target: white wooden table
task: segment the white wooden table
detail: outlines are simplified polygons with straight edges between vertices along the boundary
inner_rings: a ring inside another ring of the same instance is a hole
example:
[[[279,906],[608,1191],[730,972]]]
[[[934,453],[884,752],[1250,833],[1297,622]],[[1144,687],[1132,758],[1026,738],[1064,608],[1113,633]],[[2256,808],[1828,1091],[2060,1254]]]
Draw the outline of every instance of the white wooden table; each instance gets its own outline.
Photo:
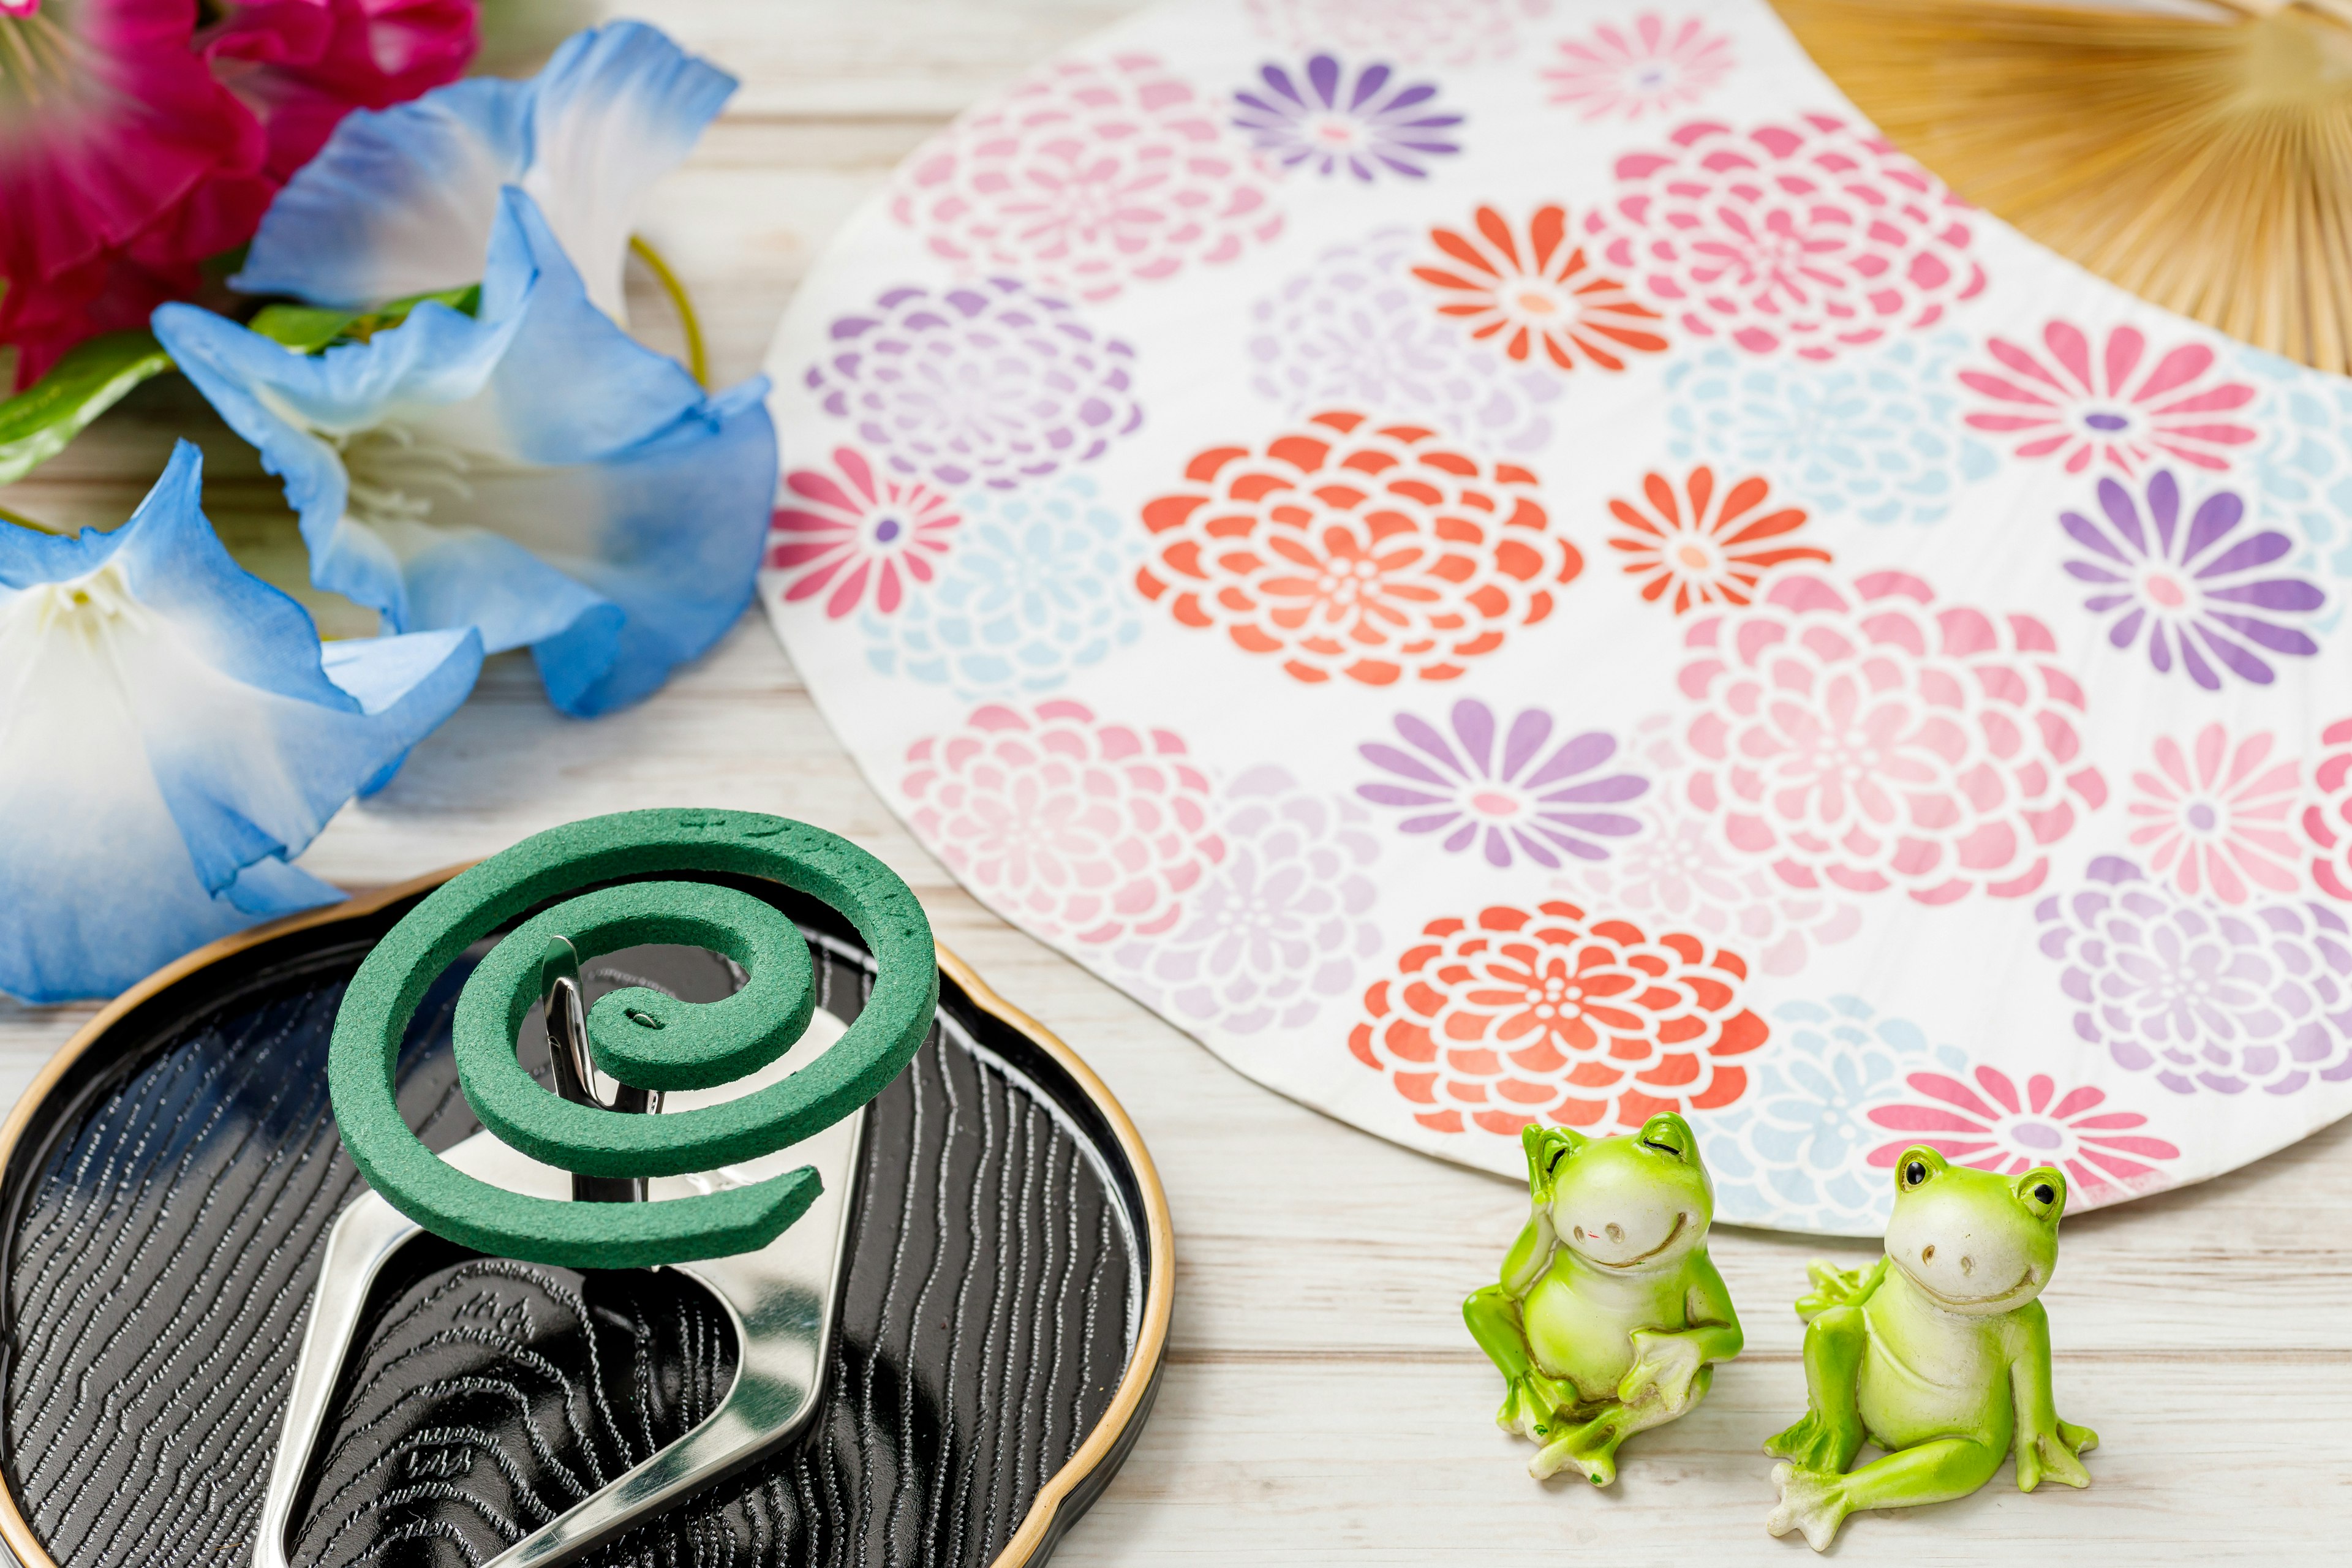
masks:
[[[841,831],[880,854],[922,894],[944,941],[1091,1060],[1150,1140],[1174,1207],[1180,1263],[1174,1332],[1157,1408],[1124,1469],[1055,1558],[1062,1564],[1457,1563],[1493,1560],[1802,1563],[1805,1548],[1761,1533],[1773,1494],[1760,1442],[1802,1410],[1798,1322],[1789,1307],[1810,1256],[1865,1258],[1869,1247],[1718,1228],[1712,1251],[1740,1302],[1750,1346],[1694,1415],[1630,1443],[1616,1488],[1526,1478],[1527,1448],[1490,1425],[1501,1387],[1460,1324],[1460,1298],[1489,1279],[1525,1215],[1524,1190],[1381,1143],[1255,1087],[1115,991],[982,911],[902,829],[830,733],[757,615],[647,704],[591,724],[556,716],[520,655],[492,660],[475,696],[379,798],[343,812],[302,862],[342,885],[378,885],[498,849],[546,826],[623,807],[698,803],[788,813]],[[2340,1126],[2253,1168],[2184,1192],[2066,1222],[2063,1265],[2049,1291],[2063,1410],[2101,1431],[2090,1490],[2017,1494],[2007,1473],[1969,1500],[1853,1522],[1834,1555],[1852,1563],[2313,1563],[2352,1561],[2352,1126]],[[779,311],[833,229],[939,123],[1035,60],[1129,10],[1107,0],[669,0],[643,13],[742,77],[744,88],[688,165],[659,189],[646,229],[688,282],[705,317],[719,383],[754,374]],[[118,523],[153,478],[173,434],[197,435],[208,451],[207,507],[242,557],[312,604],[330,630],[364,630],[365,618],[310,594],[275,481],[184,392],[158,387],[0,501],[67,523]],[[95,1009],[0,1005],[0,1103]],[[646,285],[634,296],[649,336],[667,330],[661,299]]]

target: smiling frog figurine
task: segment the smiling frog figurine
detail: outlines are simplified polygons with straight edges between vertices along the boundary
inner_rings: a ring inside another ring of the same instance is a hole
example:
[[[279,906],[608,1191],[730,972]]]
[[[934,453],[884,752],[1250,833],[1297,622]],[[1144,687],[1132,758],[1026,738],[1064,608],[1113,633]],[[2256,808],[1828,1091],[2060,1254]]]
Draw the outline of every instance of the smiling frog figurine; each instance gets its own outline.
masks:
[[[2013,1446],[2019,1489],[2030,1492],[2044,1479],[2081,1489],[2091,1479],[2077,1456],[2096,1446],[2095,1433],[2059,1419],[2053,1404],[2048,1315],[2036,1298],[2053,1276],[2067,1188],[2063,1174],[2046,1166],[2011,1176],[1950,1165],[1932,1148],[1916,1145],[1895,1162],[1896,1194],[1883,1258],[1866,1272],[1811,1266],[1816,1290],[1796,1303],[1808,1323],[1803,1350],[1811,1407],[1805,1416],[1766,1444],[1766,1452],[1788,1460],[1772,1471],[1781,1500],[1766,1522],[1774,1536],[1798,1530],[1815,1551],[1827,1550],[1847,1515],[1859,1510],[1915,1506],[1965,1497],[1991,1479]],[[1885,1450],[1885,1457],[1846,1473],[1865,1440]]]
[[[1712,1189],[1690,1127],[1678,1114],[1661,1114],[1631,1137],[1589,1138],[1567,1129],[1528,1127],[1523,1133],[1533,1215],[1502,1265],[1501,1280],[1469,1296],[1463,1311],[1474,1338],[1507,1380],[1497,1424],[1539,1444],[1528,1472],[1540,1479],[1573,1464],[1597,1487],[1615,1479],[1615,1450],[1626,1436],[1685,1415],[1709,1389],[1712,1363],[1736,1357],[1744,1343],[1729,1294],[1704,1248],[1713,1212]]]

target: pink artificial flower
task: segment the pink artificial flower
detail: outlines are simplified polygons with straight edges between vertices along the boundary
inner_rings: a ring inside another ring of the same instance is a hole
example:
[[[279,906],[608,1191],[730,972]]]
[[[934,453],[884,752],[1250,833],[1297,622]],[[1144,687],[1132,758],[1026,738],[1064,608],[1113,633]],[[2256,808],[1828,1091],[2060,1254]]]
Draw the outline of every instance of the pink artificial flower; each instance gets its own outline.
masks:
[[[192,0],[0,0],[0,342],[18,346],[17,384],[27,384],[75,342],[101,332],[142,326],[155,305],[197,292],[200,263],[246,242],[283,180],[310,155],[349,108],[388,104],[457,77],[475,48],[478,0],[227,0],[221,21],[199,36]]]
[[[264,173],[280,184],[317,153],[344,114],[353,108],[380,109],[411,99],[460,76],[478,47],[478,0],[225,0],[223,19],[198,40],[215,72],[260,119],[268,140]]]

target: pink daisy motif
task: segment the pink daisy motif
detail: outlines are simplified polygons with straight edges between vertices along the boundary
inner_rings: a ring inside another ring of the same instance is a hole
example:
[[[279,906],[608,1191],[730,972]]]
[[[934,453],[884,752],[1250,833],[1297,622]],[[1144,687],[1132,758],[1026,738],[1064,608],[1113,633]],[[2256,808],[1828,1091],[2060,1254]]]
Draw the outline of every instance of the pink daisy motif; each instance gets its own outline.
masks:
[[[2153,750],[2157,771],[2136,772],[2130,843],[2147,856],[2149,870],[2189,897],[2207,896],[2224,905],[2244,905],[2259,889],[2284,894],[2297,891],[2301,850],[2292,832],[2292,815],[2300,798],[2300,766],[2294,760],[2271,762],[2273,736],[2264,731],[2233,744],[2218,721],[2200,730],[2188,752],[2171,737],[2159,738]]]
[[[2352,902],[2352,718],[2329,725],[2319,737],[2326,751],[2313,771],[2313,794],[2300,819],[2312,851],[2311,871],[2315,880],[2332,898]]]
[[[1958,379],[1995,405],[1967,415],[1968,426],[2014,439],[2016,456],[2032,458],[2058,456],[2068,473],[2078,473],[2098,462],[2127,475],[2166,457],[2211,471],[2228,468],[2230,450],[2253,441],[2253,428],[2225,416],[2252,404],[2257,394],[2250,384],[2214,377],[2215,353],[2200,342],[2179,343],[2146,366],[2149,347],[2142,332],[2128,325],[2113,328],[2095,354],[2087,334],[2068,321],[2052,321],[2044,327],[2042,354],[1995,336],[1986,347],[2001,370],[1965,369]]]
[[[845,446],[832,455],[839,477],[820,469],[793,470],[784,483],[795,499],[773,511],[765,566],[788,576],[781,598],[790,604],[824,595],[827,617],[840,619],[865,605],[885,616],[897,612],[913,584],[931,582],[936,563],[950,549],[950,533],[961,521],[950,497],[922,481],[877,474],[863,454]]]
[[[2058,1097],[2054,1079],[2038,1073],[2027,1079],[2022,1097],[2011,1078],[1987,1065],[1974,1068],[1975,1085],[1932,1071],[1908,1074],[1907,1088],[1928,1102],[1882,1106],[1868,1112],[1871,1122],[1906,1135],[1874,1148],[1867,1158],[1873,1168],[1891,1169],[1906,1148],[1923,1143],[1957,1163],[2012,1175],[2043,1165],[2063,1169],[2069,1178],[2074,1207],[2090,1208],[2169,1185],[2164,1173],[2146,1162],[2175,1160],[2180,1152],[2173,1143],[2139,1133],[2147,1119],[2137,1111],[2099,1110],[2106,1097],[2100,1089],[2082,1085]]]
[[[1693,16],[1673,24],[1654,13],[1643,13],[1628,26],[1603,21],[1586,37],[1563,40],[1559,46],[1560,61],[1543,71],[1552,103],[1579,110],[1587,123],[1613,117],[1629,121],[1696,102],[1727,76],[1734,62],[1730,41]]]

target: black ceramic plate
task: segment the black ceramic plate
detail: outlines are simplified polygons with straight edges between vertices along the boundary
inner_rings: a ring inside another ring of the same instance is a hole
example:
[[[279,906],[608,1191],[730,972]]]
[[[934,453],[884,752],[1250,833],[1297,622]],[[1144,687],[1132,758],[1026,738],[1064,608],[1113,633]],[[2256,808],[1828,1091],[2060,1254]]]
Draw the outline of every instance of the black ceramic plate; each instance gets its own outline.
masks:
[[[62,1051],[0,1131],[0,1266],[3,1273],[0,1538],[30,1568],[213,1568],[247,1562],[325,1227],[362,1185],[338,1142],[323,1075],[328,1036],[344,985],[373,942],[439,879],[214,946],[127,993]],[[942,953],[940,1024],[914,1063],[872,1106],[835,1344],[817,1420],[785,1449],[588,1557],[604,1565],[1027,1564],[1039,1563],[1125,1458],[1151,1401],[1173,1293],[1166,1202],[1131,1124],[1079,1059]],[[432,1568],[480,1563],[692,1426],[727,1389],[734,1350],[722,1312],[696,1285],[667,1271],[583,1273],[481,1258],[426,1238],[380,1281],[289,1544],[302,1568]],[[427,1143],[445,1149],[477,1128],[455,1079],[447,1027],[463,964],[422,1005],[401,1064],[401,1106]],[[854,1018],[867,992],[871,958],[838,917],[772,884],[741,882],[798,921],[814,948],[824,1007]],[[590,967],[591,994],[650,977],[686,995],[724,981],[708,955],[674,948],[616,955]]]

